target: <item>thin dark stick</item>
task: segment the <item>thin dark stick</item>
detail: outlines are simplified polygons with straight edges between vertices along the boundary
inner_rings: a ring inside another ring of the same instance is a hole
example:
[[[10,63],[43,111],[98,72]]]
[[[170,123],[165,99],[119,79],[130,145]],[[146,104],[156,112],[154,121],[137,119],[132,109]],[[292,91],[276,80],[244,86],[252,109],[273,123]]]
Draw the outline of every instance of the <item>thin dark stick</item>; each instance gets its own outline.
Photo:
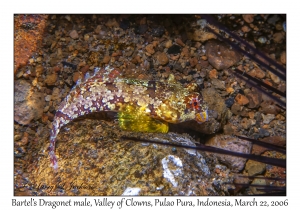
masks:
[[[133,137],[122,136],[121,139],[127,140],[131,140],[135,141],[152,143],[157,144],[165,145],[190,149],[194,149],[203,151],[216,153],[234,156],[253,160],[264,163],[281,167],[285,168],[286,166],[286,160],[284,159],[271,158],[267,157],[249,154],[239,153],[221,149],[213,147],[202,145],[195,146],[181,145],[171,143],[167,142],[163,142],[150,140],[137,138]]]

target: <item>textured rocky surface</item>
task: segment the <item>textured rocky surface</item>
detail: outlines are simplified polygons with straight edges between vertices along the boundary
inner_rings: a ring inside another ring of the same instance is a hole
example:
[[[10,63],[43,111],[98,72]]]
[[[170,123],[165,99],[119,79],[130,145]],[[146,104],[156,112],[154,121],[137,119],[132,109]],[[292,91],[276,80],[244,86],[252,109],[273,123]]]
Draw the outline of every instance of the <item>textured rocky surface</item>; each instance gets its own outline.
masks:
[[[15,31],[14,37],[15,57],[14,65],[15,87],[14,143],[14,183],[15,195],[117,195],[128,194],[143,195],[228,195],[229,188],[234,189],[234,195],[250,195],[260,190],[242,189],[226,183],[240,182],[245,183],[256,183],[258,180],[240,178],[239,175],[258,174],[265,177],[286,177],[285,169],[267,164],[265,169],[250,162],[245,170],[246,161],[233,168],[229,167],[230,161],[200,152],[203,159],[196,153],[179,148],[120,140],[120,134],[172,142],[178,141],[193,145],[200,142],[204,144],[212,138],[220,139],[215,145],[230,137],[224,135],[242,135],[282,146],[286,145],[286,111],[258,90],[235,76],[232,72],[237,69],[254,77],[260,81],[285,93],[286,89],[286,82],[246,56],[237,53],[226,44],[217,39],[216,35],[207,30],[207,21],[200,15],[53,15],[14,15]],[[50,129],[60,104],[79,80],[93,74],[96,67],[107,68],[107,64],[117,69],[127,78],[167,82],[171,74],[184,87],[192,83],[197,84],[208,105],[209,121],[200,125],[194,121],[171,125],[169,134],[151,134],[122,132],[115,120],[116,115],[99,113],[92,116],[85,116],[81,119],[63,127],[58,137],[57,148],[62,167],[56,172],[51,169],[48,153]],[[225,15],[213,15],[220,22],[240,37],[281,65],[286,66],[286,32],[284,15]],[[251,153],[259,155],[280,158],[286,158],[284,154],[254,145]],[[89,189],[69,188],[71,183],[75,185],[84,183],[97,188]],[[216,32],[228,37],[226,33],[213,26],[209,26]],[[285,186],[284,182],[275,181],[272,186]],[[273,92],[273,96],[285,101],[285,98]],[[256,57],[270,65],[264,58]],[[266,180],[267,185],[273,182]],[[254,55],[252,51],[244,50]]]

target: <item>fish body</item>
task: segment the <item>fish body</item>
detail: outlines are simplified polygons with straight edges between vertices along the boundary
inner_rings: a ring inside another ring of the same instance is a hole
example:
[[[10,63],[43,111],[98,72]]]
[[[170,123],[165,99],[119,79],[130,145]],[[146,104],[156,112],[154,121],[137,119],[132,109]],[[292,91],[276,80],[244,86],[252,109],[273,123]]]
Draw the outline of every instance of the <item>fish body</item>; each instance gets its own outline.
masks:
[[[50,135],[50,140],[49,153],[51,162],[54,169],[58,168],[57,158],[55,154],[55,144],[57,135],[62,127],[78,117],[94,112],[109,111],[117,112],[119,124],[122,130],[126,130],[144,132],[159,132],[164,133],[168,132],[168,123],[178,123],[191,120],[195,120],[199,123],[205,122],[208,118],[206,106],[200,93],[196,91],[197,85],[192,83],[184,87],[180,83],[175,81],[174,76],[170,76],[168,82],[164,82],[132,79],[130,78],[122,78],[117,70],[108,66],[104,69],[96,69],[95,73],[92,77],[86,78],[83,82],[79,83],[72,89],[67,97],[61,103],[56,113],[54,118]]]

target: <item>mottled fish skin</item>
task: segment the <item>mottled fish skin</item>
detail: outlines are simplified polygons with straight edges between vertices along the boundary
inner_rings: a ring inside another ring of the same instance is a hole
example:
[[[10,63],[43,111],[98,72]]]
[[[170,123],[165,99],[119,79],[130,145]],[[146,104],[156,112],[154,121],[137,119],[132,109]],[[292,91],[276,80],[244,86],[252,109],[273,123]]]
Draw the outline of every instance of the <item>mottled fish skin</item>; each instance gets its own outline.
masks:
[[[78,117],[94,112],[108,111],[121,112],[128,106],[133,106],[139,108],[152,118],[172,123],[178,123],[190,120],[195,120],[200,123],[207,121],[207,109],[200,94],[196,90],[197,85],[193,84],[184,87],[179,83],[175,81],[172,75],[167,83],[154,81],[140,80],[125,78],[121,78],[119,72],[115,69],[108,66],[104,69],[96,69],[95,74],[89,78],[82,82],[77,84],[70,92],[68,96],[62,101],[55,115],[50,136],[50,143],[49,150],[50,160],[54,169],[58,168],[57,158],[55,154],[55,144],[57,135],[62,127]]]

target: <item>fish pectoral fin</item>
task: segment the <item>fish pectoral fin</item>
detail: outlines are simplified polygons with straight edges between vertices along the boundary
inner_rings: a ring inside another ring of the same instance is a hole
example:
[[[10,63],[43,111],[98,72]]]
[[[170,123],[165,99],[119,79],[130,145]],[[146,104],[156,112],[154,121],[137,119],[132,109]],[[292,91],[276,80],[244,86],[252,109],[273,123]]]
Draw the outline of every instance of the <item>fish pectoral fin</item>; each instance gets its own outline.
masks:
[[[168,131],[168,123],[151,117],[145,113],[145,114],[136,110],[132,110],[131,108],[132,112],[125,111],[121,112],[118,113],[118,117],[119,125],[122,130],[129,131],[141,132],[162,133],[167,133]]]

